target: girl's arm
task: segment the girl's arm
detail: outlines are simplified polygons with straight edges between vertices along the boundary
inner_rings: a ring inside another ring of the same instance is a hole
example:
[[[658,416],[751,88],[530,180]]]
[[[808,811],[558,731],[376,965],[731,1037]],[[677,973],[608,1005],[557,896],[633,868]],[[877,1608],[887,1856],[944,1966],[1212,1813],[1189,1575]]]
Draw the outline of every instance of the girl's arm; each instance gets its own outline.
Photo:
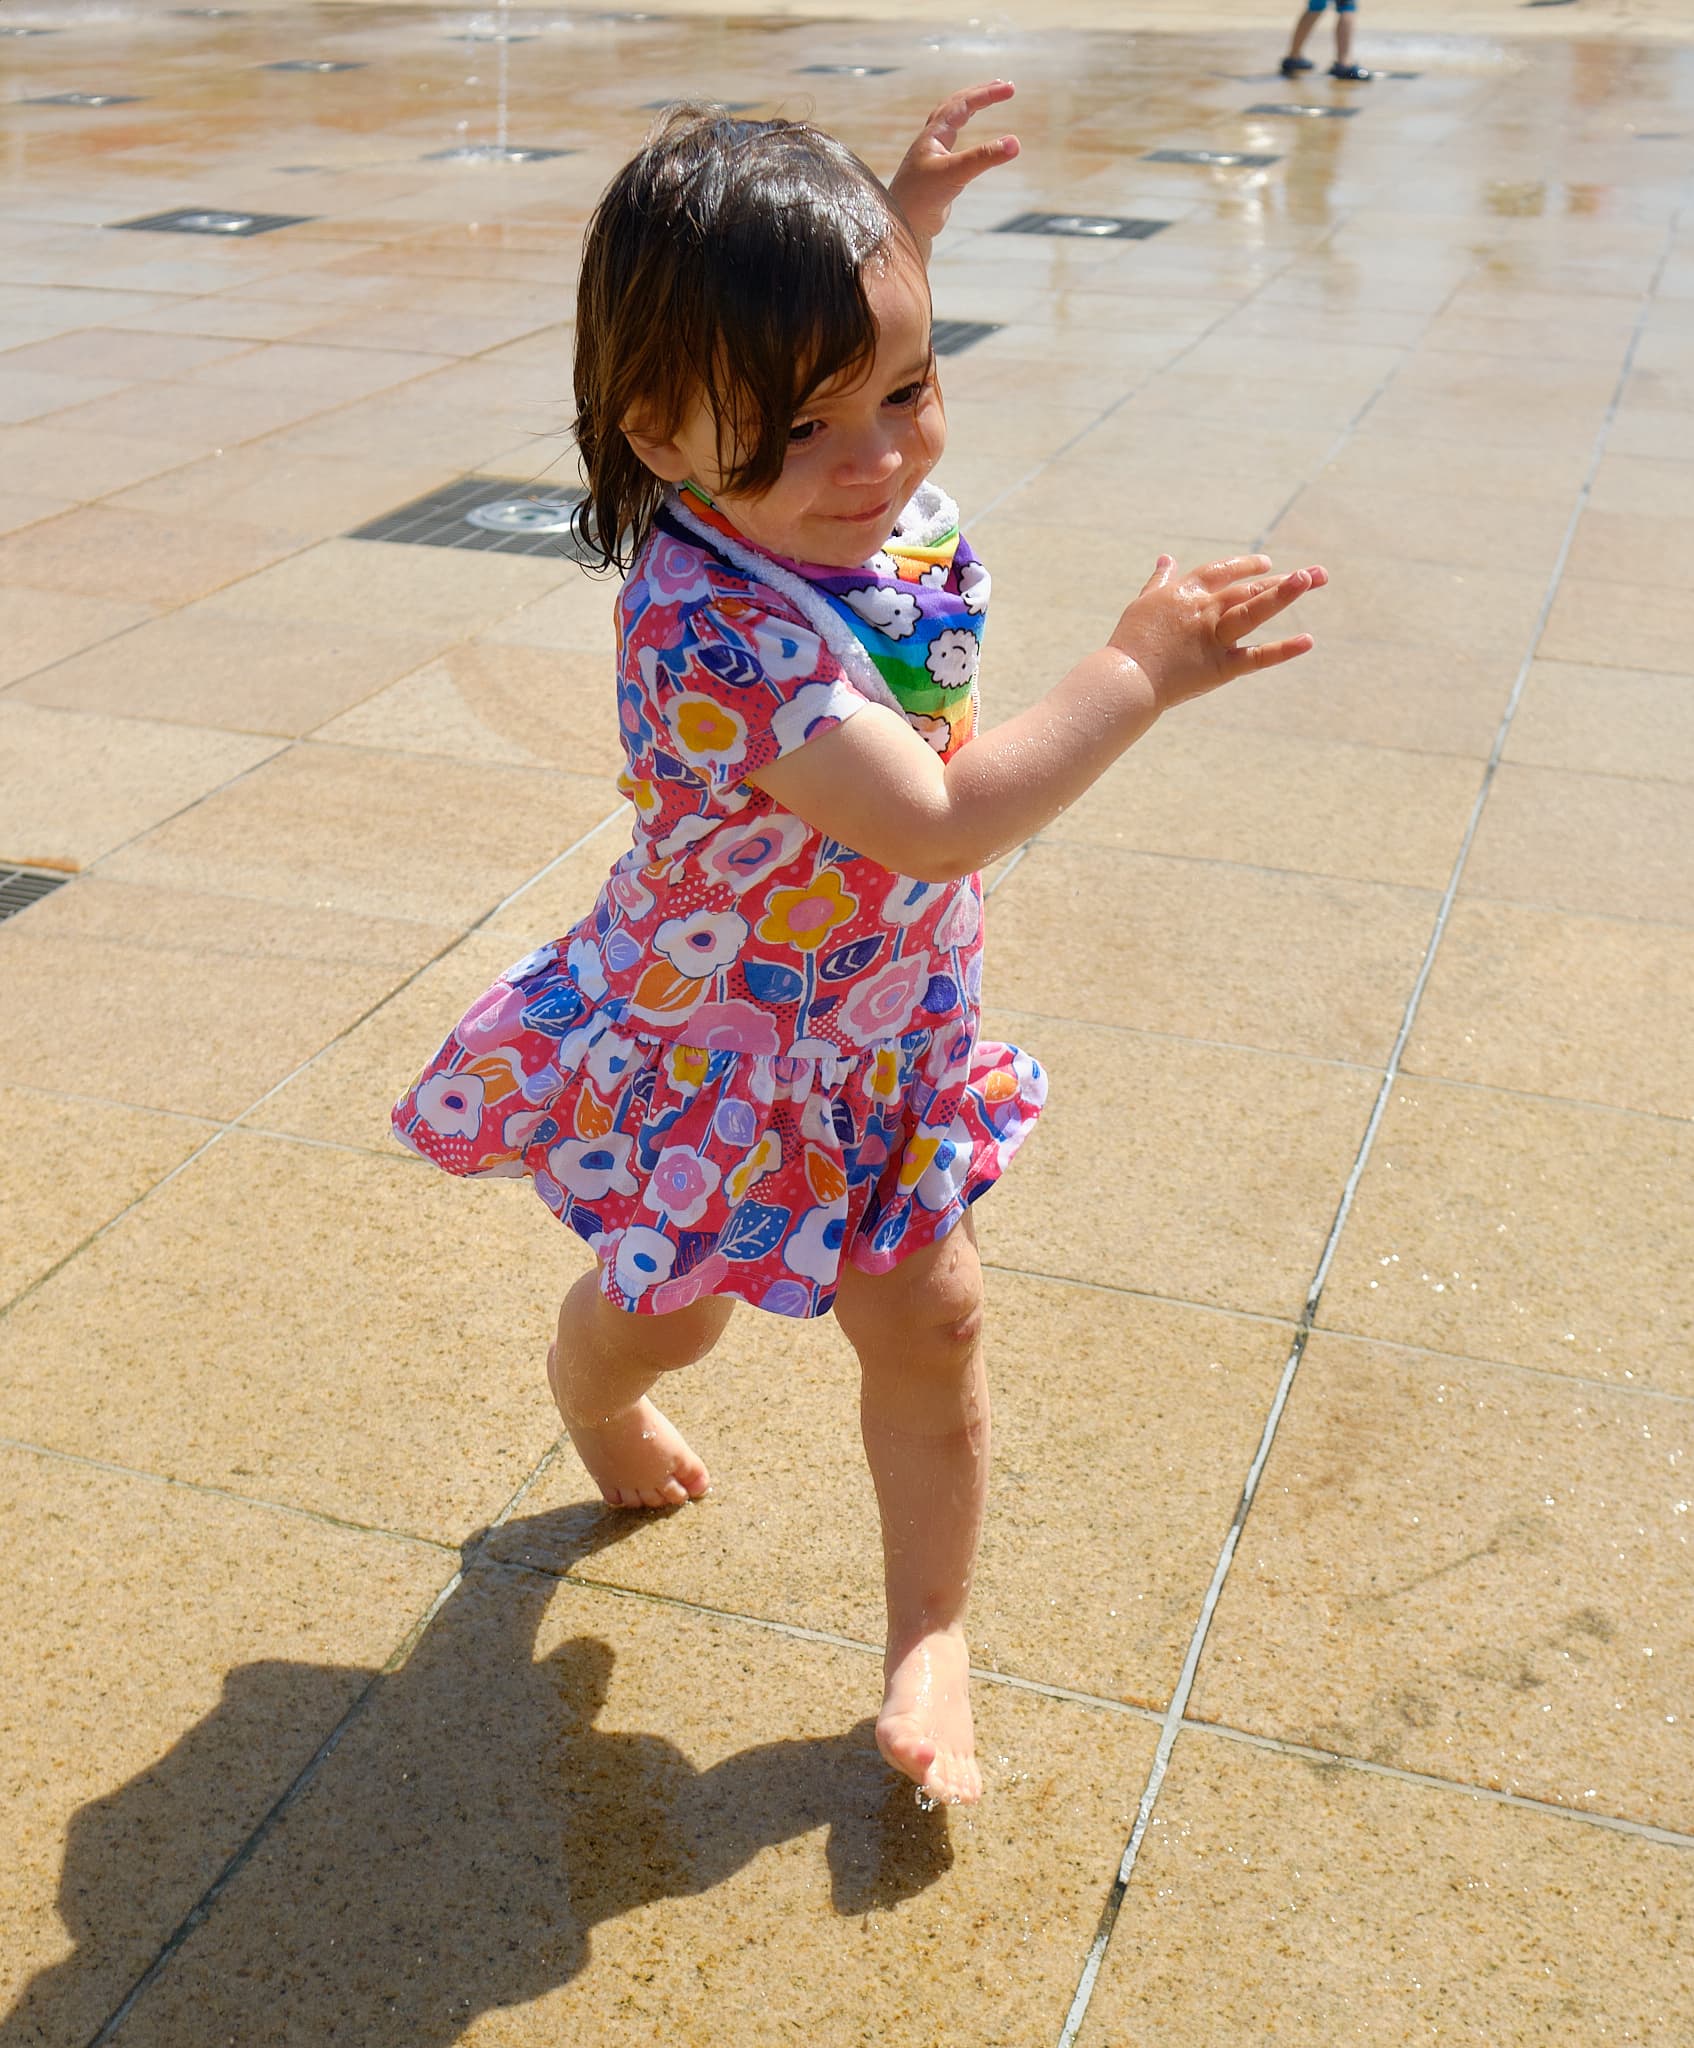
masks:
[[[1019,155],[1018,141],[1013,135],[955,151],[960,131],[974,114],[1013,96],[1015,88],[1007,81],[990,81],[959,91],[933,111],[890,182],[889,192],[911,226],[922,259],[927,266],[933,242],[945,225],[952,204],[969,183],[984,172]]]
[[[967,743],[945,764],[896,711],[875,704],[748,778],[803,821],[894,872],[938,882],[970,874],[1040,830],[1087,789],[1169,706],[1310,650],[1309,634],[1249,648],[1236,643],[1328,579],[1323,568],[1298,570],[1276,579],[1262,555],[1222,562],[1179,576],[1171,559],[1162,555],[1152,578],[1123,615],[1107,646],[1081,660],[1038,704]]]

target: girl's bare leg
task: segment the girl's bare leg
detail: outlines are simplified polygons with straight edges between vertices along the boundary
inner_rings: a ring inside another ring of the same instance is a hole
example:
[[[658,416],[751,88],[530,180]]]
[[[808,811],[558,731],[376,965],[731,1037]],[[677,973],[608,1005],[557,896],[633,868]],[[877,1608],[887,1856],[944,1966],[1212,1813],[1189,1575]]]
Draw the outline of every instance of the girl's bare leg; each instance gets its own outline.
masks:
[[[547,1358],[549,1385],[577,1452],[609,1505],[658,1508],[702,1497],[710,1486],[706,1467],[646,1395],[661,1373],[694,1363],[712,1350],[734,1306],[729,1300],[708,1297],[665,1316],[632,1315],[613,1307],[599,1290],[597,1273],[588,1273],[575,1283],[560,1309],[557,1339]]]
[[[969,1212],[948,1237],[876,1278],[844,1266],[835,1313],[858,1353],[862,1371],[861,1423],[882,1522],[887,1612],[884,1701],[877,1725],[877,1743],[887,1761],[939,1801],[968,1804],[981,1796],[968,1689],[969,1663],[963,1620],[981,1531],[990,1459],[990,1414],[981,1340],[982,1277]]]
[[[1351,11],[1338,11],[1336,15],[1336,63],[1342,66],[1350,65],[1352,61],[1353,35],[1353,15]]]

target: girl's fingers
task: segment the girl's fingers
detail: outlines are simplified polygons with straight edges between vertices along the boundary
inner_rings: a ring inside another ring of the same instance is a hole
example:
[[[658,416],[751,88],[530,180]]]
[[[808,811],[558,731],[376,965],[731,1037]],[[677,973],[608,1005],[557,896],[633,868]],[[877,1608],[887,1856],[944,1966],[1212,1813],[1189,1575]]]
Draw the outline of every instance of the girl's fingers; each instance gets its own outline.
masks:
[[[1315,643],[1311,634],[1301,634],[1281,641],[1246,647],[1238,647],[1233,650],[1233,660],[1239,672],[1252,672],[1281,664],[1310,651]]]
[[[1008,136],[951,154],[948,163],[949,172],[961,186],[992,167],[1017,155],[1020,147],[1015,137]]]
[[[1307,571],[1296,571],[1275,581],[1251,581],[1221,593],[1227,605],[1218,619],[1217,631],[1219,638],[1232,642],[1242,639],[1315,588]]]
[[[1197,580],[1208,590],[1217,591],[1233,583],[1261,576],[1273,566],[1267,556],[1251,555],[1207,564],[1193,572]]]
[[[1168,583],[1174,571],[1174,558],[1162,553],[1158,558],[1153,572],[1138,595],[1144,597]]]
[[[1015,89],[1010,82],[998,80],[983,82],[955,93],[932,112],[925,127],[950,150],[959,132],[972,116],[987,107],[1012,97]]]

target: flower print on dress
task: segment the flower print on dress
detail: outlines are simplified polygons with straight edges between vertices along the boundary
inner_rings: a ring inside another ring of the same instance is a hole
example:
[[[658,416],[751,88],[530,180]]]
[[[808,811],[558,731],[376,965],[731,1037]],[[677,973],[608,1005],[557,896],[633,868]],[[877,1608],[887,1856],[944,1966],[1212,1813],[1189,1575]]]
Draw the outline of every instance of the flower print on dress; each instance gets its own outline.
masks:
[[[613,1132],[594,1139],[569,1138],[558,1141],[547,1154],[548,1167],[555,1180],[577,1198],[589,1202],[599,1201],[610,1192],[634,1196],[640,1188],[630,1169],[630,1154],[635,1140],[627,1134]]]
[[[700,871],[711,880],[725,883],[739,894],[777,870],[787,865],[801,849],[809,835],[801,820],[786,812],[774,810],[717,831],[698,857]]]
[[[780,1042],[775,1020],[767,1010],[736,998],[702,1005],[692,1013],[688,1021],[689,1037],[703,1046],[772,1058],[780,1052]]]
[[[713,595],[710,579],[698,550],[659,534],[645,554],[642,571],[650,596],[661,603],[679,606],[704,602]]]
[[[974,615],[982,615],[986,610],[991,590],[991,574],[983,563],[974,559],[959,572],[959,594],[966,608]]]
[[[758,937],[772,943],[790,945],[804,952],[815,952],[835,929],[851,920],[859,908],[858,899],[847,890],[837,869],[825,867],[808,883],[795,888],[772,890],[765,900],[766,914],[757,927]]]
[[[795,692],[771,717],[770,728],[781,752],[788,752],[810,740],[820,731],[832,728],[842,722],[844,712],[842,687],[829,683],[812,683]],[[859,698],[853,708],[865,701]]]
[[[567,969],[578,988],[594,1002],[606,995],[608,987],[599,950],[590,938],[579,936],[571,941],[567,953]]]
[[[762,674],[772,681],[780,683],[815,675],[822,659],[822,646],[818,635],[808,628],[766,617],[754,626],[751,634],[752,650]]]
[[[618,1286],[628,1301],[634,1301],[669,1277],[678,1252],[675,1243],[658,1230],[641,1225],[630,1225],[618,1241],[614,1257],[613,1272]]]
[[[941,950],[949,952],[974,944],[981,930],[981,904],[976,892],[973,888],[954,893],[934,928],[934,941]]]
[[[669,727],[689,765],[706,772],[709,780],[725,780],[725,771],[745,760],[748,728],[744,719],[713,696],[685,690],[672,696],[664,706]]]
[[[930,955],[922,953],[893,962],[854,987],[839,1011],[842,1027],[861,1047],[901,1034],[911,1016],[921,1005],[930,981]]]
[[[480,1130],[485,1091],[483,1081],[474,1074],[438,1074],[423,1082],[415,1092],[418,1112],[433,1131],[447,1137],[475,1138]]]
[[[837,1275],[847,1227],[848,1203],[844,1193],[836,1202],[811,1209],[788,1237],[782,1248],[783,1263],[793,1271],[822,1285],[832,1283]]]
[[[702,979],[710,977],[739,957],[750,931],[746,920],[736,913],[699,910],[686,917],[666,920],[655,931],[651,942],[657,951],[685,976]]]
[[[686,1146],[670,1146],[661,1152],[643,1193],[644,1206],[662,1212],[678,1227],[687,1227],[699,1221],[723,1179],[719,1167]]]

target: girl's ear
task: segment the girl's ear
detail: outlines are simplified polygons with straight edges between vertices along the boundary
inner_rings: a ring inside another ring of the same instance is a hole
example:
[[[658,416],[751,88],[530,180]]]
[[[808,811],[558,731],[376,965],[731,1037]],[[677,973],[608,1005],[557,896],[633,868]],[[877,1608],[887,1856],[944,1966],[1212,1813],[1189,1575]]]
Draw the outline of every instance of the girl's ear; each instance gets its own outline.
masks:
[[[621,430],[633,453],[646,468],[663,481],[680,483],[690,474],[690,460],[675,438],[668,438],[652,432],[639,416],[630,413],[621,423]]]

